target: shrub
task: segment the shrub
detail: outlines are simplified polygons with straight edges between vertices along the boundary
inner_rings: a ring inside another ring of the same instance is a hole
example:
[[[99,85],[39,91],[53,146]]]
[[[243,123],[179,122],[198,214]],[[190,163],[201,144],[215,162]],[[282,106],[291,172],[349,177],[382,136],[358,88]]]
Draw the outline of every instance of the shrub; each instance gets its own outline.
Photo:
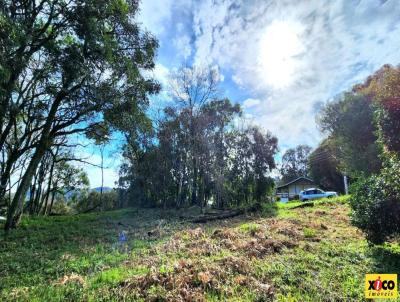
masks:
[[[61,215],[66,215],[71,214],[72,210],[67,204],[64,200],[56,200],[54,203],[52,210],[52,214]]]
[[[276,203],[274,202],[272,203],[263,203],[261,206],[261,213],[263,217],[271,217],[276,216],[278,211],[278,207]]]
[[[118,204],[118,194],[116,190],[112,190],[108,192],[103,192],[103,196],[98,192],[94,191],[90,192],[87,196],[84,196],[77,201],[76,206],[76,210],[79,212],[98,211],[102,211],[111,210],[117,208]]]
[[[352,223],[364,231],[368,240],[373,243],[379,244],[384,242],[392,237],[400,234],[400,161],[392,159],[385,166],[379,175],[374,175],[370,177],[360,180],[352,186],[352,196],[350,200],[350,204],[352,208]]]

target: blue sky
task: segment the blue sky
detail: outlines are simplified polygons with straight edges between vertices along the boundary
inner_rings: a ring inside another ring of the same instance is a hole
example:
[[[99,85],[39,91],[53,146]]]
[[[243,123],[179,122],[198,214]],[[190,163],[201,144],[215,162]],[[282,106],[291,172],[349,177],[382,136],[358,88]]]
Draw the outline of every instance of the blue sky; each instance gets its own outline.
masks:
[[[243,0],[204,0],[200,1],[180,0],[142,0],[138,21],[158,38],[160,44],[154,76],[160,81],[164,89],[160,96],[151,101],[152,109],[161,108],[168,99],[168,77],[173,70],[185,64],[210,65],[218,67],[222,77],[221,94],[242,105],[249,120],[269,130],[278,137],[281,151],[301,143],[316,146],[322,137],[315,124],[315,115],[321,105],[329,101],[385,64],[400,64],[400,6],[398,0],[341,1]],[[106,149],[107,156],[106,185],[112,186],[117,177],[120,144],[114,143]],[[93,187],[100,185],[98,168],[86,167]],[[91,152],[85,151],[94,163],[99,161],[98,149],[92,148]]]

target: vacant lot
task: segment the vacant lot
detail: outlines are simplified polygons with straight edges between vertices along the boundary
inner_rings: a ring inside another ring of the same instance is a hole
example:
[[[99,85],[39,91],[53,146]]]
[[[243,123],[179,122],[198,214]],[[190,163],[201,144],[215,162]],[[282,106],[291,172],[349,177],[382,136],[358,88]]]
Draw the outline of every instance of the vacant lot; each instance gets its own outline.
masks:
[[[299,207],[295,204],[280,205],[278,209],[266,211],[268,216],[246,215],[205,224],[191,224],[177,212],[164,212],[157,210],[132,209],[96,214],[90,214],[64,217],[30,218],[24,220],[21,228],[13,232],[5,240],[1,232],[0,251],[0,301],[7,301],[165,301],[333,301],[363,301],[364,274],[370,272],[400,273],[400,249],[397,243],[369,248],[361,233],[349,224],[349,209],[345,201],[332,200],[307,207]],[[126,230],[127,244],[118,244],[118,233]]]

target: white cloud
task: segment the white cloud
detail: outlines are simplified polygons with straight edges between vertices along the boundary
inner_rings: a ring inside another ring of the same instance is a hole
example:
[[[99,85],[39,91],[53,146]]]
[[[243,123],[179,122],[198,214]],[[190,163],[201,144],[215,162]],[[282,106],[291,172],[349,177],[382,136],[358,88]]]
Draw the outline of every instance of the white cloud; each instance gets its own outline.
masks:
[[[169,69],[165,66],[163,64],[157,63],[153,71],[153,76],[163,87],[167,87],[168,86],[170,73]]]
[[[249,99],[246,99],[243,103],[242,107],[245,109],[251,108],[260,104],[261,103],[259,99],[247,98]]]
[[[234,82],[247,90],[254,98],[259,99],[260,103],[251,107],[251,112],[255,115],[258,122],[276,134],[282,143],[289,144],[308,143],[314,145],[321,139],[315,124],[315,113],[316,104],[327,101],[349,87],[354,83],[361,80],[385,63],[397,64],[400,60],[398,49],[400,42],[400,7],[397,1],[362,1],[358,2],[348,1],[323,2],[319,1],[232,1],[203,1],[195,5],[193,26],[195,35],[195,62],[217,63],[223,69],[232,70]],[[286,84],[280,87],[279,83]]]
[[[152,33],[159,37],[160,36],[165,33],[166,28],[165,24],[171,19],[174,0],[152,1],[145,0],[140,2],[140,6],[139,21],[143,23],[144,27]]]
[[[93,188],[101,187],[101,169],[97,167],[89,166],[84,169],[85,170],[88,176],[90,183],[90,187]],[[115,168],[105,168],[104,171],[104,187],[108,187],[113,188],[115,187],[115,183],[117,182],[119,177],[117,172]]]
[[[192,50],[190,38],[188,35],[184,34],[178,37],[173,40],[173,43],[178,52],[182,57],[185,61],[186,60],[191,56],[192,52]]]
[[[167,49],[164,57],[172,58],[171,48],[165,48],[166,44],[174,47],[177,56],[185,61],[193,57],[193,63],[203,65],[218,65],[224,74],[228,74],[240,90],[246,93],[248,98],[259,101],[244,100],[243,107],[251,113],[257,123],[272,131],[284,145],[294,145],[300,143],[308,143],[314,145],[320,140],[320,134],[315,124],[315,115],[318,105],[331,99],[355,83],[363,79],[385,63],[396,64],[400,62],[400,54],[398,50],[400,43],[400,7],[397,0],[379,1],[374,0],[354,1],[340,0],[336,1],[246,0],[215,0],[193,1],[188,0],[166,1],[147,0],[142,2],[142,15],[141,19],[146,26],[159,37],[161,44],[160,53]]]

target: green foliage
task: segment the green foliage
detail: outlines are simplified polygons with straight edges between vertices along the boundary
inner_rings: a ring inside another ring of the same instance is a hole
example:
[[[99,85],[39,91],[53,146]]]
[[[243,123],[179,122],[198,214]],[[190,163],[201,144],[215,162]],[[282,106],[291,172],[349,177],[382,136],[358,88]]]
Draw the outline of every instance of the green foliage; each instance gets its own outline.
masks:
[[[141,274],[145,274],[148,270],[145,268],[139,267],[135,269],[128,269],[125,267],[116,267],[99,273],[92,279],[91,284],[92,287],[95,288],[101,287],[105,285],[115,285],[125,280],[128,276],[132,276]]]
[[[334,102],[328,103],[319,114],[318,121],[322,131],[328,134],[330,138],[338,147],[336,155],[340,163],[340,170],[344,171],[348,175],[356,178],[362,174],[370,175],[379,171],[382,165],[380,157],[380,149],[377,143],[376,127],[374,121],[374,113],[375,107],[367,97],[360,94],[350,93],[345,93],[341,98]]]
[[[261,212],[263,217],[273,217],[277,215],[278,211],[277,203],[273,202],[265,202],[261,204]]]
[[[383,67],[367,78],[365,82],[355,87],[354,90],[365,95],[373,101],[376,107],[376,124],[378,129],[379,139],[385,150],[391,152],[400,153],[400,139],[398,133],[400,133],[400,67],[398,66],[384,65]]]
[[[353,212],[352,217],[353,223],[364,231],[367,235],[367,239],[373,243],[382,243],[400,235],[400,159],[399,161],[400,147],[399,133],[400,127],[400,68],[386,65],[372,75],[362,84],[356,86],[354,90],[364,95],[373,101],[375,110],[375,122],[381,148],[381,157],[384,161],[382,170],[378,173],[367,178],[361,179],[354,185],[353,190],[354,190],[351,204]]]
[[[282,166],[280,170],[282,177],[282,182],[286,183],[295,179],[299,177],[306,177],[309,173],[308,158],[311,151],[311,147],[306,145],[299,145],[295,148],[292,148],[287,150],[282,157]]]
[[[64,215],[72,214],[73,213],[73,209],[64,201],[66,200],[56,200],[52,208],[51,214]]]
[[[352,186],[352,196],[351,200],[352,214],[352,219],[353,223],[364,231],[367,235],[367,239],[374,243],[382,243],[393,237],[400,234],[400,163],[397,159],[393,159],[385,165],[380,174],[361,179]]]
[[[180,106],[165,108],[164,115],[158,122],[157,131],[148,131],[144,136],[131,136],[124,153],[126,161],[121,167],[120,182],[125,204],[144,206],[157,206],[166,208],[199,205],[202,209],[209,204],[218,208],[235,207],[263,202],[267,196],[271,194],[274,184],[273,179],[268,175],[275,166],[274,156],[277,151],[277,137],[256,127],[236,127],[234,122],[241,114],[240,106],[232,104],[228,99],[210,99],[207,83],[212,85],[215,75],[212,69],[207,72],[193,68],[181,70],[176,81],[183,81],[182,85],[193,87],[189,96],[176,102]],[[189,72],[191,81],[180,78]]]
[[[324,140],[310,155],[309,158],[309,163],[310,175],[317,185],[325,190],[335,190],[333,191],[344,193],[344,189],[343,176],[340,170],[340,163],[338,159],[339,153],[339,147],[335,141],[332,138]]]
[[[57,146],[70,146],[68,138],[72,135],[86,135],[100,143],[107,141],[108,135],[116,131],[123,132],[127,135],[139,133],[149,128],[150,121],[146,114],[149,95],[157,93],[161,86],[145,72],[153,69],[158,41],[149,33],[141,29],[136,18],[139,8],[139,1],[109,0],[100,1],[74,0],[68,2],[47,0],[17,3],[8,0],[1,2],[0,23],[0,72],[2,76],[0,80],[0,150],[3,154],[1,166],[6,165],[9,169],[1,169],[0,180],[0,200],[4,196],[8,181],[13,175],[12,167],[23,166],[13,200],[8,209],[6,229],[14,228],[20,220],[25,198],[36,172],[40,168],[43,158]],[[41,206],[36,197],[34,212]]]
[[[119,200],[118,193],[115,189],[110,191],[101,193],[96,191],[93,191],[86,195],[81,196],[75,203],[75,207],[77,211],[81,213],[91,211],[105,211],[119,208]]]

